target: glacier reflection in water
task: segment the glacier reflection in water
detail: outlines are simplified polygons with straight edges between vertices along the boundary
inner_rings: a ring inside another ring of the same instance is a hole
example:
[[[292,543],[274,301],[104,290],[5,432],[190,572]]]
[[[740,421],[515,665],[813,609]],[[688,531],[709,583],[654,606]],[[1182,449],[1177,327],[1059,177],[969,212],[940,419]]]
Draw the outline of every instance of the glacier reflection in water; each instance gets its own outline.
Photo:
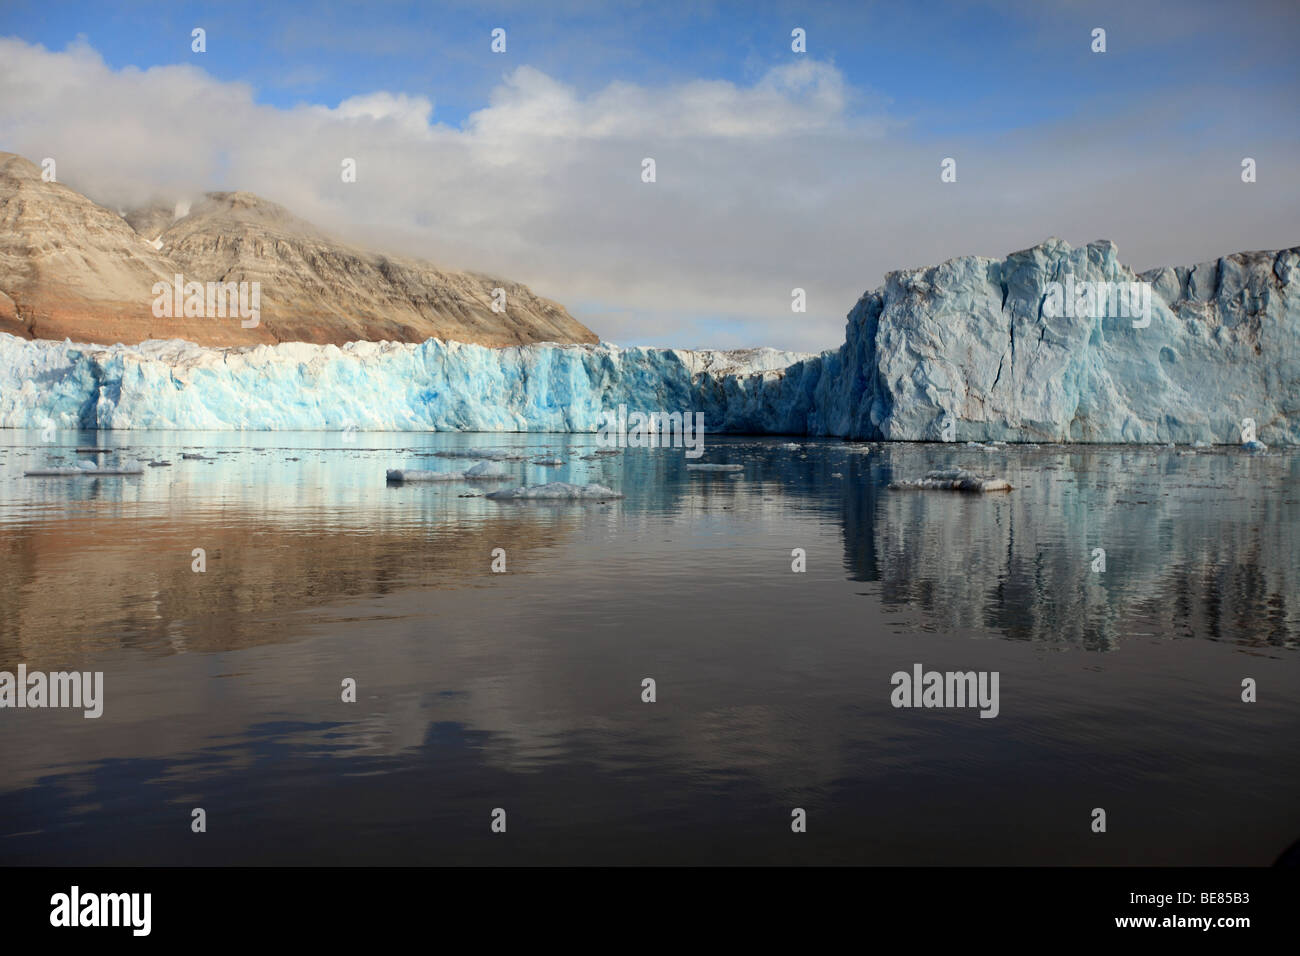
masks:
[[[0,860],[19,862],[1007,862],[1263,863],[1293,840],[1300,787],[1290,755],[1300,722],[1297,454],[1129,447],[881,445],[711,437],[704,462],[744,464],[740,477],[688,470],[680,449],[597,456],[594,436],[397,434],[60,433],[54,446],[22,431],[0,433],[0,667],[103,669],[109,698],[98,722],[47,711],[7,711],[0,746]],[[439,451],[508,447],[510,483],[599,482],[627,495],[608,503],[495,503],[470,484],[388,486],[386,468],[463,469]],[[941,669],[999,669],[1003,711],[997,719],[889,708],[889,674],[918,662]],[[81,444],[125,445],[119,459],[172,462],[127,478],[25,479],[23,469],[72,463]],[[888,490],[888,482],[950,465],[1006,476],[1017,490],[998,496]],[[1118,839],[1089,839],[1087,811],[1101,804],[1126,823]],[[511,844],[484,839],[489,809],[511,809]],[[202,806],[223,825],[188,843],[188,806]],[[810,831],[789,842],[792,806],[809,809]],[[1239,702],[1243,676],[1260,682],[1259,704]],[[358,680],[358,704],[339,702],[341,677]],[[655,705],[639,700],[645,676],[660,686]],[[507,551],[508,574],[491,573],[491,552]],[[808,573],[790,572],[794,548],[807,552]],[[192,549],[202,547],[208,570],[192,572]]]

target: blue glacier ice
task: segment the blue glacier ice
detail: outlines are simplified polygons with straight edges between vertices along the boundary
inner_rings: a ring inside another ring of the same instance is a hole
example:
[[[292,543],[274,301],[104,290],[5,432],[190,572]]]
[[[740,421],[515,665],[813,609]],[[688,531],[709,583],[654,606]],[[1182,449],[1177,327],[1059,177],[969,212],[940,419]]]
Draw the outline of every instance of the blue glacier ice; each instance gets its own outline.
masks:
[[[419,344],[357,342],[342,347],[296,343],[224,349],[171,340],[112,347],[0,337],[0,426],[26,428],[473,431],[596,432],[611,411],[701,412],[708,431],[898,440],[1244,443],[1247,427],[1264,444],[1300,444],[1300,296],[1294,294],[1300,248],[1230,255],[1208,263],[1136,274],[1119,262],[1114,244],[1103,240],[1077,248],[1055,238],[1002,259],[962,257],[931,267],[889,273],[882,288],[864,294],[849,314],[845,344],[817,355],[766,350],[718,351],[547,344],[498,349],[431,339]],[[1049,290],[1070,283],[1146,284],[1150,308],[1140,321],[1094,308],[1059,314]]]
[[[883,288],[863,296],[849,315],[847,342],[825,365],[808,432],[851,437],[911,440],[942,440],[945,420],[952,419],[954,440],[1223,443],[1239,444],[1247,418],[1265,443],[1300,443],[1300,297],[1295,293],[1300,248],[1232,255],[1188,268],[1161,268],[1137,275],[1118,261],[1115,244],[1103,240],[1076,249],[1054,239],[1001,260],[967,256],[925,269],[889,273]],[[1052,317],[1045,308],[1050,283],[1074,282],[1147,283],[1150,290],[1149,326],[1138,328],[1125,317]]]

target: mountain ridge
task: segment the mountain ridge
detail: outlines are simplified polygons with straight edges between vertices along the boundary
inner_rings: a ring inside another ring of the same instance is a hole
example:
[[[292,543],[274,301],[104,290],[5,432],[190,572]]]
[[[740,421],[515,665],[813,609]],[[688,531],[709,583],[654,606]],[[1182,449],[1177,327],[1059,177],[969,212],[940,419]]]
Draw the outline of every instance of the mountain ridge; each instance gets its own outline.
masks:
[[[443,269],[422,260],[376,253],[333,237],[274,202],[245,191],[210,192],[190,203],[154,203],[118,214],[60,183],[43,181],[39,167],[15,153],[0,153],[0,330],[24,338],[68,339],[91,344],[135,344],[152,339],[183,339],[210,347],[295,342],[342,345],[352,341],[419,342],[431,337],[497,347],[545,342],[594,344],[598,337],[557,303],[537,295],[521,283],[475,272]],[[173,283],[178,273],[188,282],[259,282],[261,302],[258,326],[243,328],[238,318],[158,317],[153,314],[154,283]],[[504,290],[504,311],[495,311],[498,288]]]

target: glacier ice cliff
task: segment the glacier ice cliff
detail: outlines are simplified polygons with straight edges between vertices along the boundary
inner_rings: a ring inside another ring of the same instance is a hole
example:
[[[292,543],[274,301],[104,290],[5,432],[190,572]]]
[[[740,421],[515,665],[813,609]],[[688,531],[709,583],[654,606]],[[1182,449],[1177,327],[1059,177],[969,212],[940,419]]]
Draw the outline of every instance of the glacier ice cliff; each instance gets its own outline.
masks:
[[[0,336],[0,427],[127,429],[597,431],[610,411],[701,412],[708,431],[812,435],[891,440],[1240,443],[1246,418],[1266,444],[1300,444],[1300,247],[1274,252],[1239,253],[1191,267],[1161,268],[1138,275],[1119,262],[1114,244],[1103,241],[1076,248],[1054,239],[1002,259],[964,256],[936,266],[889,273],[882,288],[863,295],[849,314],[845,345],[815,356],[764,349],[721,351],[540,344],[500,349],[430,339],[420,344],[355,342],[342,347],[296,343],[223,349],[170,340],[109,347]],[[1052,308],[1050,287],[1070,283],[1146,283],[1150,293],[1149,325],[1105,310]]]
[[[883,288],[863,296],[850,313],[846,345],[827,362],[807,431],[848,437],[917,440],[941,440],[945,418],[952,418],[955,440],[1119,442],[1240,442],[1244,419],[1252,419],[1263,442],[1300,443],[1300,298],[1296,289],[1300,249],[1235,254],[1188,268],[1161,268],[1137,275],[1118,261],[1115,244],[1103,241],[1075,249],[1055,239],[999,260],[966,256],[930,268],[890,273]],[[1044,308],[1051,283],[1148,283],[1150,288],[1149,326],[1137,329],[1128,317],[1055,316]]]

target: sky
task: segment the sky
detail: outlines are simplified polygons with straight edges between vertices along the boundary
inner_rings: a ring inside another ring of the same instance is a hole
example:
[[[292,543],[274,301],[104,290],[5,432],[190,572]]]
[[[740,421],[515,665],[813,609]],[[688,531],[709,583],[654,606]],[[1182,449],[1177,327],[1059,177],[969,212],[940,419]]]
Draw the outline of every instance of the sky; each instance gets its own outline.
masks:
[[[821,350],[842,342],[846,312],[890,270],[920,267],[965,254],[999,257],[1056,235],[1075,245],[1108,238],[1137,270],[1300,244],[1300,3],[1202,2],[700,3],[537,2],[411,3],[73,3],[0,0],[0,149],[57,161],[59,180],[114,208],[190,198],[208,189],[248,189],[357,244],[513,278],[562,303],[604,339],[626,345]],[[790,310],[794,288],[805,289],[807,312]],[[941,182],[943,159],[956,160],[956,182]],[[356,160],[356,182],[342,182],[342,160]],[[1256,162],[1256,182],[1242,183],[1241,162]],[[1105,29],[1106,52],[1093,52],[1095,28]],[[191,49],[194,28],[205,30],[205,51]],[[505,30],[505,53],[491,50],[496,28]],[[791,49],[796,27],[806,34],[806,52]],[[655,159],[655,182],[641,178],[646,157]]]

